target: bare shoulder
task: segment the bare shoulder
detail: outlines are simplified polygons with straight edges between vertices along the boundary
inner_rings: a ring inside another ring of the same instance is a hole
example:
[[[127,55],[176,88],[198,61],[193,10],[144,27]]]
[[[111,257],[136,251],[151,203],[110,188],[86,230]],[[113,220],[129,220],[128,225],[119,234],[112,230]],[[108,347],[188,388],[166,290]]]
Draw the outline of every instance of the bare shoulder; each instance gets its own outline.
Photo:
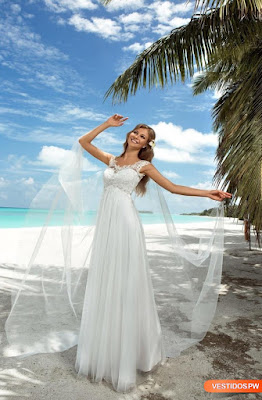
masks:
[[[111,158],[115,157],[114,156],[114,155],[110,153],[106,153],[104,150],[103,154],[104,155],[100,157],[96,157],[101,161],[107,165],[109,165]]]
[[[99,159],[107,165],[109,165],[111,159],[115,157],[113,154],[109,153],[103,151],[103,156]]]
[[[107,157],[107,165],[109,165],[111,159],[117,158],[116,157],[116,156],[110,153],[106,153]]]

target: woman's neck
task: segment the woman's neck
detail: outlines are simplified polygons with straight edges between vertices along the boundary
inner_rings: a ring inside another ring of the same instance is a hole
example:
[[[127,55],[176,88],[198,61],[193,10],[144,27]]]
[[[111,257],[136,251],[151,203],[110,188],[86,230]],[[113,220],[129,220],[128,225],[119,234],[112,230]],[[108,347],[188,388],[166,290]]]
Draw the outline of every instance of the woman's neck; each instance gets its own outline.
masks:
[[[124,154],[124,155],[121,156],[121,160],[122,159],[125,161],[135,161],[139,159],[138,155],[139,151],[135,150],[129,150],[131,151],[126,150]]]

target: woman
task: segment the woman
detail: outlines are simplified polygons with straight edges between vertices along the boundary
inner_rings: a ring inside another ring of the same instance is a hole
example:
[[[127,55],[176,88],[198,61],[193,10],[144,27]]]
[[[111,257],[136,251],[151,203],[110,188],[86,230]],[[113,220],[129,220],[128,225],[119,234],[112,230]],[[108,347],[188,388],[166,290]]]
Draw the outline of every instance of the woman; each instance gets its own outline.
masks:
[[[88,375],[95,381],[107,380],[112,383],[115,390],[125,392],[134,386],[136,381],[136,369],[147,372],[166,359],[160,324],[155,303],[147,259],[146,248],[142,229],[137,212],[129,198],[134,189],[143,194],[146,190],[146,183],[150,178],[169,192],[183,195],[207,197],[220,201],[231,196],[229,193],[218,190],[201,190],[175,184],[166,178],[151,164],[155,134],[154,130],[145,124],[140,124],[127,134],[123,153],[117,157],[101,150],[90,143],[96,136],[107,128],[120,126],[128,119],[116,113],[104,123],[80,138],[79,142],[86,151],[109,166],[104,173],[105,188],[99,210],[99,216],[96,228],[94,250],[90,268],[80,330],[75,367],[79,374]]]
[[[12,293],[12,307],[5,324],[7,339],[10,346],[5,355],[23,357],[39,353],[60,352],[77,345],[75,368],[78,376],[84,375],[97,382],[103,379],[111,383],[117,392],[126,392],[136,386],[136,371],[150,371],[165,360],[165,356],[177,356],[182,351],[203,339],[208,329],[216,308],[223,256],[222,207],[210,237],[201,236],[197,252],[193,251],[177,233],[164,198],[159,190],[160,186],[172,193],[190,196],[208,197],[218,201],[231,197],[230,193],[219,190],[201,190],[174,184],[163,176],[152,164],[155,131],[145,124],[140,124],[127,134],[123,153],[118,157],[97,148],[91,142],[100,133],[110,127],[122,126],[127,118],[115,114],[100,126],[78,139],[59,171],[52,176],[36,195],[30,206],[27,220],[29,228],[21,231],[17,264],[14,268],[20,277],[25,265],[25,272],[17,290]],[[153,181],[157,189],[153,200],[158,200],[164,216],[171,247],[164,248],[165,262],[153,256],[153,264],[149,266],[144,229],[132,197],[133,192],[146,199],[147,190]],[[84,149],[108,166],[102,171],[103,187],[97,213],[90,212],[98,206],[91,202],[97,197],[99,186],[96,172],[90,180],[82,177],[82,170],[92,170],[89,164],[85,164],[82,155]],[[150,270],[154,271],[163,319],[161,325],[156,306]],[[43,229],[34,228],[36,219],[45,217]],[[87,224],[85,218],[86,214],[96,217],[94,224]]]

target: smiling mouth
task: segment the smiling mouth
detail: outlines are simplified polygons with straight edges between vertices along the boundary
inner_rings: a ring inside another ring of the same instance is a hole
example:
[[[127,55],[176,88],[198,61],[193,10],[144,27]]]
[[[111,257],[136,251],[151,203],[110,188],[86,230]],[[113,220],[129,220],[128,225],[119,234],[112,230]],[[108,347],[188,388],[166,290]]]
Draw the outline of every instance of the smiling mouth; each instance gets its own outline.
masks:
[[[131,141],[136,144],[138,144],[138,142],[131,138]]]

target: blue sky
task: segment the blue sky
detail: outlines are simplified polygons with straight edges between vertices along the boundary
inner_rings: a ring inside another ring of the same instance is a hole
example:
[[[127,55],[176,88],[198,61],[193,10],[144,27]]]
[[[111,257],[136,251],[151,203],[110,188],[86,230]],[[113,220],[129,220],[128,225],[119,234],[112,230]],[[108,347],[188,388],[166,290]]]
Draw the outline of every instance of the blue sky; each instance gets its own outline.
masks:
[[[1,11],[0,26],[1,101],[0,106],[0,207],[27,207],[32,197],[60,164],[76,139],[103,122],[112,114],[119,113],[130,118],[123,127],[106,130],[94,140],[94,144],[106,151],[116,155],[120,154],[126,133],[138,123],[145,122],[156,130],[156,142],[154,164],[165,177],[178,184],[204,189],[212,189],[212,179],[215,169],[214,157],[217,144],[217,136],[212,131],[211,111],[220,93],[212,91],[196,96],[192,95],[192,79],[164,88],[142,89],[126,103],[113,106],[110,98],[103,102],[105,92],[113,82],[134,60],[136,55],[160,37],[166,35],[174,28],[188,23],[193,11],[193,3],[166,1],[126,0],[113,0],[110,6],[104,6],[97,0],[39,0],[7,1],[0,0]],[[165,195],[175,202],[176,212],[192,211],[192,198],[170,195],[165,190]],[[194,198],[195,204],[194,211],[217,205],[210,199]],[[101,169],[101,162],[86,153],[90,169]]]

